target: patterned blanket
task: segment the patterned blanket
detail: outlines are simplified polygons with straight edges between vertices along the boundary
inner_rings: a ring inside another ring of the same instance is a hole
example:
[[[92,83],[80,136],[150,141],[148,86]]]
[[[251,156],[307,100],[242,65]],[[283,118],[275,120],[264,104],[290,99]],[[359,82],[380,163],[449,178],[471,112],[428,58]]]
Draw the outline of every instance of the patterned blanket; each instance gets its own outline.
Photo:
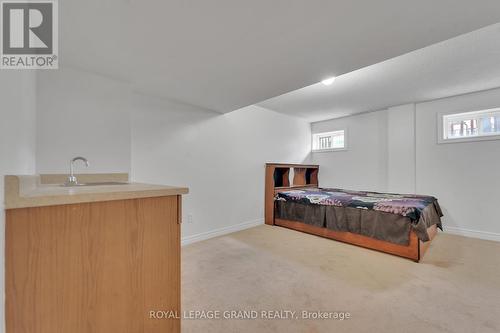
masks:
[[[347,190],[330,188],[306,188],[302,189],[281,191],[276,194],[275,200],[282,201],[288,201],[306,204],[346,207],[380,211],[394,214],[409,218],[414,222],[418,221],[424,209],[429,205],[434,203],[437,199],[431,196],[404,194],[397,194]]]

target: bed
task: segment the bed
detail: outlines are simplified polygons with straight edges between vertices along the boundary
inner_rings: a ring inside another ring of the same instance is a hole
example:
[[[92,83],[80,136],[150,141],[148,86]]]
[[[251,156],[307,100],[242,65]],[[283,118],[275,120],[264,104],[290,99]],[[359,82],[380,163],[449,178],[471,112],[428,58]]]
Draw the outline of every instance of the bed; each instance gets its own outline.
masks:
[[[266,224],[284,227],[404,257],[419,262],[428,248],[438,229],[442,229],[441,222],[442,213],[436,197],[420,195],[358,191],[335,188],[320,188],[318,182],[319,165],[313,165],[268,163],[266,167],[265,220]]]

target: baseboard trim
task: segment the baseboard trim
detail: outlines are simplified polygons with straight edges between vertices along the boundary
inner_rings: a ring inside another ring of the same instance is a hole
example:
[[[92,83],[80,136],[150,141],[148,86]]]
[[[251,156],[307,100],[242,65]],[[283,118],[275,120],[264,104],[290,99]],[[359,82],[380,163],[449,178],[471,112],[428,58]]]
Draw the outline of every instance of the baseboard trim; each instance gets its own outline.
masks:
[[[234,225],[213,230],[193,235],[190,236],[182,237],[181,242],[182,246],[186,245],[205,240],[219,236],[235,232],[243,230],[264,224],[264,219],[256,219],[258,220],[249,221]]]
[[[444,230],[445,232],[451,234],[463,236],[488,240],[496,241],[500,241],[500,233],[487,232],[467,229],[462,228],[450,227],[446,227],[445,225]]]

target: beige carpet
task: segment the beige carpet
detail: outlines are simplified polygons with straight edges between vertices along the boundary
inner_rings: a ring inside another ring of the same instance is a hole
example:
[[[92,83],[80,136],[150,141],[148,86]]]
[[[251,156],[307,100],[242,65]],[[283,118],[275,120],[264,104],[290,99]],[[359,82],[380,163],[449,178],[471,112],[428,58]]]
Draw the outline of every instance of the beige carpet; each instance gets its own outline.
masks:
[[[313,320],[295,319],[265,320],[183,319],[182,332],[222,333],[227,332],[308,332],[500,332],[500,243],[439,233],[422,262],[417,264],[412,261],[279,227],[260,226],[254,228],[186,246],[182,252],[182,310],[219,311],[222,318],[224,311],[243,310],[275,310],[307,311],[350,312],[351,318],[343,321],[331,319]]]

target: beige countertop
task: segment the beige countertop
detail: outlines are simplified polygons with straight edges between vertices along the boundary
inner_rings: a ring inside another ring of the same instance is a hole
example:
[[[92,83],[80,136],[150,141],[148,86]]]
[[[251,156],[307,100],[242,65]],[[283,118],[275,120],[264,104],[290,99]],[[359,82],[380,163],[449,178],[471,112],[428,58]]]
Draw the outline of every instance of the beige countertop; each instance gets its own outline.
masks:
[[[163,185],[158,185],[138,183],[131,183],[116,185],[100,185],[69,187],[62,186],[66,175],[10,175],[5,177],[5,209],[48,206],[92,202],[118,200],[188,194],[188,188]],[[86,175],[76,175],[80,183],[92,182],[105,182],[107,181],[128,182],[128,174],[88,174]]]

